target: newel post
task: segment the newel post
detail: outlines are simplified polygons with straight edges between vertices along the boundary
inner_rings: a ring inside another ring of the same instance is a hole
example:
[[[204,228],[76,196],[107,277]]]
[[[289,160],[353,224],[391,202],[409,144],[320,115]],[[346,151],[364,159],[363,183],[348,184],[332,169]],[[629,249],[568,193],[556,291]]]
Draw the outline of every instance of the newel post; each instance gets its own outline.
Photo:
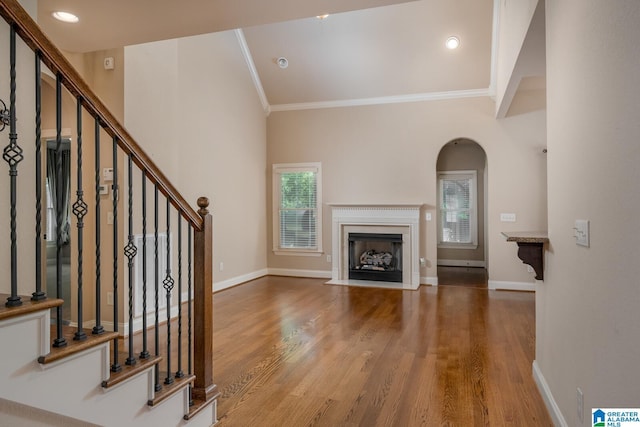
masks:
[[[200,208],[198,212],[202,218],[202,230],[195,230],[194,237],[194,365],[194,372],[196,376],[192,395],[193,399],[206,401],[215,397],[217,393],[217,387],[213,382],[213,277],[212,273],[213,253],[212,249],[213,239],[212,231],[213,227],[212,217],[208,212],[209,200],[205,197],[200,197],[197,202]]]

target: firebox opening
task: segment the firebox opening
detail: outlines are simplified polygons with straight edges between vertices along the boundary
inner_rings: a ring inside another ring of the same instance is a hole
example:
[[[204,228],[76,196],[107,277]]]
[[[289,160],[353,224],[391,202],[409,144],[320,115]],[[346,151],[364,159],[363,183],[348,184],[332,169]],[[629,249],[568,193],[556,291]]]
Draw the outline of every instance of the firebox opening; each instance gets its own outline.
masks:
[[[349,279],[358,280],[366,280],[392,282],[398,282],[402,283],[402,234],[370,233],[349,233],[348,237],[349,247]]]

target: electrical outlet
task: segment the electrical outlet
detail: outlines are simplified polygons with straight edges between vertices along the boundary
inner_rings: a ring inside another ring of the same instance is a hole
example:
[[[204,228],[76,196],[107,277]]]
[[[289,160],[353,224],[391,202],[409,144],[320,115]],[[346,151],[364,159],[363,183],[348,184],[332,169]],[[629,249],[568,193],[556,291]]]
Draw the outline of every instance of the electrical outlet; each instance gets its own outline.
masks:
[[[576,240],[576,244],[582,246],[589,247],[590,243],[589,232],[589,220],[575,220],[574,232],[574,236]]]
[[[224,269],[224,264],[225,263],[221,262],[219,264],[219,271],[223,271]]]
[[[113,212],[109,211],[108,213],[107,211],[107,224],[109,225],[113,225],[114,221],[114,217]]]
[[[581,424],[584,422],[584,398],[582,390],[578,387],[577,390],[577,412],[578,418]]]
[[[432,214],[429,212],[427,212],[425,216],[426,221],[431,221],[432,219]]]
[[[114,305],[114,296],[113,292],[107,292],[107,305],[112,306]]]
[[[327,256],[326,254],[326,261],[327,263],[331,263],[332,261],[332,257],[329,253]]]

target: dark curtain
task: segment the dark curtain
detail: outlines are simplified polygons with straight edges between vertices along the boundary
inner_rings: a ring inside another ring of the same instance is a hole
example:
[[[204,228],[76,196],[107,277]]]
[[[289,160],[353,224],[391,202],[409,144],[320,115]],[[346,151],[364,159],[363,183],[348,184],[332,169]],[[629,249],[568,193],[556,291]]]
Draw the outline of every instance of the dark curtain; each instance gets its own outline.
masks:
[[[70,195],[70,160],[70,149],[63,149],[56,151],[57,149],[47,148],[47,178],[49,181],[49,187],[51,199],[56,215],[56,221],[61,211],[62,215],[62,226],[57,231],[63,244],[69,243],[70,221],[69,211]],[[58,177],[57,166],[58,158],[60,155],[62,159],[62,174]],[[61,184],[62,192],[60,209],[58,205],[58,185]]]

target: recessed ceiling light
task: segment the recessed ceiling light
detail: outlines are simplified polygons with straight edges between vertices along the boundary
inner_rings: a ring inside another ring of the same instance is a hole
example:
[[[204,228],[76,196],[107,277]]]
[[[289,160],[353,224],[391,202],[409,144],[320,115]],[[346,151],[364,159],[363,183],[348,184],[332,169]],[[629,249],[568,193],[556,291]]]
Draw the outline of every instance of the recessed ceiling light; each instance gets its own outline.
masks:
[[[288,67],[288,60],[284,57],[279,57],[276,61],[277,64],[280,68],[284,69]]]
[[[324,15],[320,15],[316,16],[318,19],[323,20],[330,16],[329,14],[322,14]]]
[[[52,16],[56,19],[63,22],[71,23],[75,23],[79,22],[79,18],[75,15],[71,13],[62,11],[57,11],[52,13]]]
[[[452,36],[446,39],[445,45],[447,48],[452,50],[458,48],[460,44],[460,41],[458,37]]]

